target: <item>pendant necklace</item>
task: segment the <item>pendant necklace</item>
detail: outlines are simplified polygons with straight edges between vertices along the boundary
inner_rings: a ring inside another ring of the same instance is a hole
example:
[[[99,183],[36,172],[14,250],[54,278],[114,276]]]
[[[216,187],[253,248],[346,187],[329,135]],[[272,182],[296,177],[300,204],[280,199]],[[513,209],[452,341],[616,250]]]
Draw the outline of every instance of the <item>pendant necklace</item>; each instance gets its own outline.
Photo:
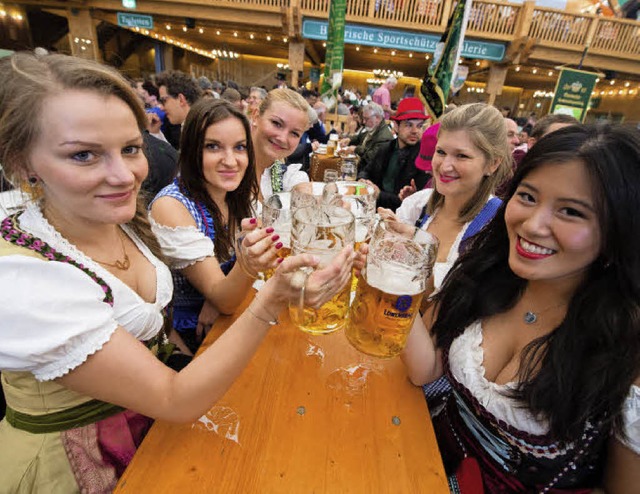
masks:
[[[122,260],[117,260],[113,263],[109,263],[93,259],[97,262],[102,265],[115,268],[119,270],[127,271],[130,267],[130,260],[126,252],[123,235],[124,235],[120,229],[120,239],[122,248],[123,256],[124,256]]]
[[[535,312],[533,311],[525,311],[523,318],[524,322],[529,325],[534,324],[537,322],[539,315],[552,309],[564,305],[564,303],[559,303],[561,304],[556,304],[548,307],[540,311]]]

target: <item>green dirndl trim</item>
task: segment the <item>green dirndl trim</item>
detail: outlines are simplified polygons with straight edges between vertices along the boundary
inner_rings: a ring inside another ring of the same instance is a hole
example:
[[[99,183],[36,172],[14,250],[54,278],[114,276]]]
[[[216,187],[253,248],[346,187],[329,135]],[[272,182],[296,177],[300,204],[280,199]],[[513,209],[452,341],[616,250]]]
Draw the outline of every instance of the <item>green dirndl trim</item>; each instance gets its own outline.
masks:
[[[97,400],[90,400],[90,401],[68,409],[42,415],[31,415],[19,412],[7,406],[6,413],[6,420],[14,428],[36,434],[42,434],[56,432],[60,432],[71,429],[86,426],[99,421],[108,417],[124,411],[124,408],[108,403]]]

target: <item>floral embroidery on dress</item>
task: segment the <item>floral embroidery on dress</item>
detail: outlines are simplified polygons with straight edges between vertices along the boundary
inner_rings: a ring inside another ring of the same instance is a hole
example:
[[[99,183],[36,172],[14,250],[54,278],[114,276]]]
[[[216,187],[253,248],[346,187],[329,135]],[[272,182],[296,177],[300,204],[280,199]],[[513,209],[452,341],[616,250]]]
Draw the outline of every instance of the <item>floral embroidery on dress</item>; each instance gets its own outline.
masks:
[[[283,192],[283,178],[287,168],[286,164],[280,160],[276,160],[271,167],[270,172],[271,179],[272,193]]]
[[[49,260],[71,264],[84,272],[96,282],[100,285],[105,294],[103,301],[113,307],[114,300],[112,291],[108,284],[99,276],[93,271],[69,257],[58,252],[52,247],[38,238],[33,236],[19,228],[17,224],[17,218],[20,212],[4,219],[0,225],[0,236],[5,240],[13,244],[27,248],[36,252]]]

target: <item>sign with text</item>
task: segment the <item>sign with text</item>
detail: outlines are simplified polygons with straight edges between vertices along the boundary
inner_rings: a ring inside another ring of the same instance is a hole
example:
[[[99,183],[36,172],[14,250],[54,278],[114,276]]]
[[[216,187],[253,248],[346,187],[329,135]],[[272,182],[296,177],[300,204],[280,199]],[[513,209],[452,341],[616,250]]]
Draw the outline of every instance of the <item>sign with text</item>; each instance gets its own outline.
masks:
[[[153,29],[154,25],[152,16],[148,15],[118,12],[117,15],[117,22],[119,26],[123,27],[136,28],[134,27],[149,29]]]
[[[393,29],[384,29],[350,24],[346,24],[344,38],[345,43],[428,53],[433,53],[440,39],[439,35],[415,33]],[[505,44],[501,43],[471,40],[466,39],[463,44],[461,56],[469,58],[500,61],[504,58],[505,50]],[[328,22],[304,18],[302,33],[305,39],[326,40],[328,33]]]
[[[550,109],[550,114],[568,114],[583,122],[588,108],[592,93],[596,83],[596,79],[599,74],[580,70],[563,68],[561,71],[556,85],[554,97]]]

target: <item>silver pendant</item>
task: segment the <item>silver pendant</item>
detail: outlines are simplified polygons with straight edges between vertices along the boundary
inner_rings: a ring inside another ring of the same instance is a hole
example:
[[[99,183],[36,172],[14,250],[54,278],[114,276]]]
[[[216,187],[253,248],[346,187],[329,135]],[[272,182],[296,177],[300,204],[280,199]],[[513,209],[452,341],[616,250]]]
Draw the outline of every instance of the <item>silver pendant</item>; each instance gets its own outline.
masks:
[[[524,314],[524,322],[527,324],[532,324],[536,322],[537,320],[537,316],[534,312],[528,311]]]

